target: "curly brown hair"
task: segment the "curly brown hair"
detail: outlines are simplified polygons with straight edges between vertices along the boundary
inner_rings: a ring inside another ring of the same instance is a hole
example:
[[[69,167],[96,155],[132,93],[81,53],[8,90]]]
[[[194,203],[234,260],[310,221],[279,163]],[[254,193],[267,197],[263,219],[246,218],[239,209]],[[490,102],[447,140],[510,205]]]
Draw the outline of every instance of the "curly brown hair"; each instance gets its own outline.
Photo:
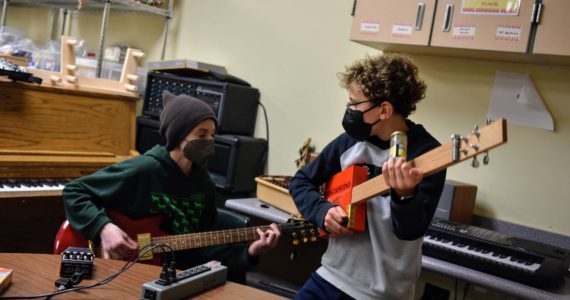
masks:
[[[398,54],[385,54],[373,57],[368,56],[355,62],[346,68],[345,73],[339,73],[338,76],[342,87],[348,88],[351,82],[356,82],[361,88],[363,93],[368,99],[378,103],[385,101],[390,102],[393,106],[395,112],[405,117],[407,117],[416,110],[416,104],[425,97],[426,84],[418,76],[418,68],[408,57]]]

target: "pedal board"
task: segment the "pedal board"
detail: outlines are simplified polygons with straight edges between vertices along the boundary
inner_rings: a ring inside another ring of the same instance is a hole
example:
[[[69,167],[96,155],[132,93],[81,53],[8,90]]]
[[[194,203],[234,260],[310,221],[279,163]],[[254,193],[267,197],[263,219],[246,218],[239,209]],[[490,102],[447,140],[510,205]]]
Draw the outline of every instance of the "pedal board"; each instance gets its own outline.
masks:
[[[217,261],[210,261],[210,262],[176,273],[177,281],[168,285],[165,285],[157,280],[150,281],[143,284],[141,294],[141,300],[168,300],[185,298],[225,282],[227,277],[227,268]]]

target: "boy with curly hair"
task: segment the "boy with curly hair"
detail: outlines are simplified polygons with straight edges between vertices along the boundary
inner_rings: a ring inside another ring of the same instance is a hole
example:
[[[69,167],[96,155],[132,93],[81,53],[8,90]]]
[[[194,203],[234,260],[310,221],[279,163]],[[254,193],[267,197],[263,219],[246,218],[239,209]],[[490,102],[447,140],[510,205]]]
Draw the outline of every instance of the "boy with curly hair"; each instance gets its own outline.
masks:
[[[418,76],[418,69],[409,58],[396,54],[385,54],[381,56],[363,58],[347,67],[345,73],[339,73],[341,86],[348,90],[349,100],[342,123],[345,132],[328,144],[314,161],[296,173],[289,186],[289,191],[303,216],[330,234],[327,250],[322,258],[321,266],[309,279],[298,293],[295,299],[414,299],[415,283],[421,271],[421,254],[422,238],[434,214],[445,180],[445,170],[426,177],[403,158],[389,158],[390,136],[394,131],[404,131],[408,138],[407,157],[411,160],[441,144],[421,126],[409,120],[408,116],[415,111],[416,105],[424,96],[426,86]],[[320,196],[318,188],[337,173],[353,165],[367,166],[369,179],[382,174],[390,189],[389,193],[367,200],[367,222],[365,231],[351,232],[342,223],[347,216],[346,212]]]

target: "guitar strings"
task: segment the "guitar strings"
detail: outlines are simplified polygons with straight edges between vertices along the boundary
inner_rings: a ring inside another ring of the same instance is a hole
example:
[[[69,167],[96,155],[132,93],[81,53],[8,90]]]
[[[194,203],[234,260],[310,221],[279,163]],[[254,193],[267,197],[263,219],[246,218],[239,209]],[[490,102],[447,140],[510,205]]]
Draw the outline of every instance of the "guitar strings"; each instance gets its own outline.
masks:
[[[173,250],[177,250],[190,249],[220,244],[221,243],[213,243],[206,240],[209,237],[222,237],[222,244],[226,243],[228,238],[232,244],[234,239],[238,242],[243,241],[238,239],[240,234],[245,234],[247,240],[251,234],[253,239],[256,237],[256,229],[266,230],[270,228],[269,224],[264,226],[227,229],[225,230],[201,232],[178,235],[153,237],[152,239],[153,243],[147,245],[140,249],[127,252],[124,257],[130,258],[140,256],[142,249],[154,243],[159,243],[173,247]],[[312,228],[312,225],[303,221],[298,222],[279,224],[280,229],[284,232],[288,232],[294,229],[301,230],[305,228]],[[102,257],[102,250],[100,245],[94,249],[95,257]],[[153,247],[153,252],[158,253],[164,252],[164,249]],[[308,235],[312,237],[316,234],[309,230]],[[183,243],[175,243],[181,240],[188,241]],[[182,249],[178,249],[178,245],[183,245]],[[220,238],[215,239],[220,241]],[[194,247],[190,246],[192,243]],[[238,237],[235,236],[237,233]]]

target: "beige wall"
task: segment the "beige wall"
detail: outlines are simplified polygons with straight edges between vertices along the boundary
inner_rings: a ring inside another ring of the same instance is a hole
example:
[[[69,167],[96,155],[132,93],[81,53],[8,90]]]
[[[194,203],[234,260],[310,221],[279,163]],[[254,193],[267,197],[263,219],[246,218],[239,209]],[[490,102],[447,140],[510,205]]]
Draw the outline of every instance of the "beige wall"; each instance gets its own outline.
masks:
[[[349,41],[352,1],[344,0],[287,1],[265,0],[221,0],[175,1],[176,7],[166,58],[189,58],[226,66],[229,72],[248,81],[260,89],[262,102],[268,110],[270,133],[270,149],[268,175],[292,175],[295,171],[294,163],[299,148],[307,137],[311,137],[318,151],[342,131],[341,120],[347,95],[338,85],[336,74],[354,60],[379,51]],[[414,56],[428,85],[427,96],[411,119],[424,125],[443,144],[451,133],[468,133],[475,123],[483,124],[486,115],[496,71],[528,73],[555,119],[556,132],[552,132],[509,124],[509,143],[491,152],[491,162],[489,166],[473,169],[466,163],[448,169],[448,178],[478,185],[477,213],[570,236],[570,203],[567,191],[569,162],[565,155],[570,146],[570,67],[535,65],[424,56]],[[125,40],[141,47],[153,58],[160,57],[162,19],[149,17],[125,17],[130,19],[124,27],[112,20],[108,41]],[[80,16],[81,20],[71,29],[96,44],[100,20],[93,16]],[[22,21],[18,23],[37,36],[41,36],[48,21],[38,20],[31,26]],[[265,137],[265,125],[261,109],[257,119],[256,136]],[[150,24],[160,27],[146,33]]]

